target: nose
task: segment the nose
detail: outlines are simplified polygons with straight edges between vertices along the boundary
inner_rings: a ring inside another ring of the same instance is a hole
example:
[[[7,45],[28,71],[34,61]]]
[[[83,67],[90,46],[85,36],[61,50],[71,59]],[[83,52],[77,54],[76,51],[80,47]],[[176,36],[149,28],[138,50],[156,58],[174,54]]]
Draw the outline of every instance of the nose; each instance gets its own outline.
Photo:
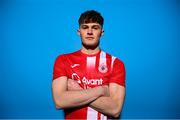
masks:
[[[92,29],[88,29],[87,33],[88,35],[92,35],[93,34]]]

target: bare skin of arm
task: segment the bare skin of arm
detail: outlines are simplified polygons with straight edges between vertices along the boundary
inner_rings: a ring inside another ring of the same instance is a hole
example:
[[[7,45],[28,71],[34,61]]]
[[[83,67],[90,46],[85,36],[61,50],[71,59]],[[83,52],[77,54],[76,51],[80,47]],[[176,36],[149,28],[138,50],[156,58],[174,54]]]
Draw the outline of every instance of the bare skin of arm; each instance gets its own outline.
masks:
[[[103,96],[108,94],[108,88],[102,86],[91,89],[84,89],[73,91],[68,91],[68,82],[67,77],[63,76],[58,78],[54,80],[53,79],[52,88],[53,96],[55,104],[57,109],[63,108],[68,108],[77,107],[88,104],[93,101],[97,99],[98,97]]]
[[[111,83],[110,82],[109,87],[110,96],[102,96],[95,100],[91,102],[89,106],[94,109],[104,114],[114,117],[118,117],[121,111],[123,105],[125,94],[125,87],[119,85],[115,83]],[[82,89],[76,81],[69,79],[68,82],[68,90],[78,90]]]

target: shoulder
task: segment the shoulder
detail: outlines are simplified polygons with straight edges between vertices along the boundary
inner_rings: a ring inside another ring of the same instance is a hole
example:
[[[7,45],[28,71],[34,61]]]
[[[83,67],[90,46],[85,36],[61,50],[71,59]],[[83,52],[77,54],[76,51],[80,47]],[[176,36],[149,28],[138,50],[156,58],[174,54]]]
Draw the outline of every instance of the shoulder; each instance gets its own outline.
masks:
[[[109,62],[110,60],[111,68],[124,68],[125,67],[124,62],[120,59],[118,59],[120,58],[108,53],[103,51],[105,53],[106,53],[106,57],[108,60]]]
[[[123,64],[123,62],[120,58],[113,55],[109,53],[103,51],[101,51],[105,53],[107,58],[112,60],[113,62],[117,61],[116,62]]]

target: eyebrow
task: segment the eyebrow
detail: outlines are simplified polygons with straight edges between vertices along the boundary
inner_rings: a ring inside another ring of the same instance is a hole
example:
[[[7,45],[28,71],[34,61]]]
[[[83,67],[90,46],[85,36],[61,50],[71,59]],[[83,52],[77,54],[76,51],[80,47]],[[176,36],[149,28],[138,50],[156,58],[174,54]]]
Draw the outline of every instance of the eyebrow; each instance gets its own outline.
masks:
[[[94,25],[91,27],[96,27],[101,28],[99,25]]]
[[[93,26],[89,26],[93,28],[96,27],[101,28],[101,26],[99,25],[91,25]],[[84,24],[82,24],[81,27],[89,27],[88,25]]]

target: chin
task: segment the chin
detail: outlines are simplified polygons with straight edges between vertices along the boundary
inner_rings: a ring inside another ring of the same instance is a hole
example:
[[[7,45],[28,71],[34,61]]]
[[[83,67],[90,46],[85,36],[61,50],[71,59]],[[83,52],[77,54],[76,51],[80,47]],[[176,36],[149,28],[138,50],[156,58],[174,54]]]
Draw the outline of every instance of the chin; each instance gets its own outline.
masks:
[[[99,42],[97,43],[82,43],[83,46],[88,49],[94,49],[98,47],[99,46]]]

